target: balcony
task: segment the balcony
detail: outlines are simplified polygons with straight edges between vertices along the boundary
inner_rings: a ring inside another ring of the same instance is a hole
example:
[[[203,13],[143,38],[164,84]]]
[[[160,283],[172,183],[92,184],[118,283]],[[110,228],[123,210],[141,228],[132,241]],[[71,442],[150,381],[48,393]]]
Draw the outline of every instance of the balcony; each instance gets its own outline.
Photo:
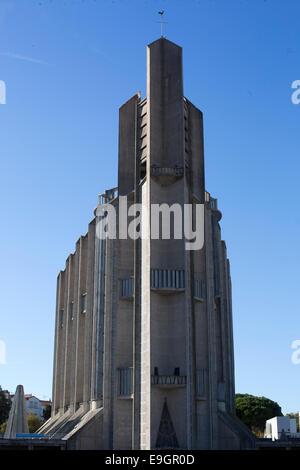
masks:
[[[218,206],[218,201],[216,198],[212,198],[208,192],[206,190],[205,195],[205,201],[207,205],[216,215],[218,221],[221,220],[222,216],[222,213],[219,211]]]
[[[99,195],[98,198],[98,205],[106,204],[114,199],[118,196],[118,187],[116,187],[105,191],[104,193]]]
[[[185,274],[184,270],[155,269],[151,269],[151,289],[158,291],[161,293],[174,293],[184,291],[185,287]]]
[[[151,378],[151,385],[154,386],[161,388],[178,388],[185,387],[187,383],[187,378],[186,376],[174,375],[152,375]]]
[[[154,164],[151,168],[151,176],[160,176],[164,175],[169,176],[182,177],[184,174],[184,169],[181,167],[162,167],[154,166]]]
[[[176,167],[161,167],[154,165],[152,165],[150,171],[151,177],[152,177],[158,181],[156,182],[158,182],[164,186],[167,185],[174,183],[177,179],[182,178],[184,175],[184,168],[175,166]]]

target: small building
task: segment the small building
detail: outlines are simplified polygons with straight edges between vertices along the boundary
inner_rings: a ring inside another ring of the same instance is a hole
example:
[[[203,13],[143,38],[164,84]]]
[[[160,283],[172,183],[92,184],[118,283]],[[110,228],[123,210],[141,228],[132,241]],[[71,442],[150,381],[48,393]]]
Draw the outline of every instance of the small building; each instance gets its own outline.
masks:
[[[25,394],[24,397],[25,398],[26,410],[28,414],[31,413],[35,414],[43,423],[44,419],[43,413],[44,409],[47,405],[51,405],[51,401],[48,401],[40,400],[36,397],[31,394]],[[11,395],[12,399],[14,395]]]
[[[43,406],[38,398],[30,394],[25,395],[26,410],[28,414],[31,413],[35,414],[42,422],[43,420],[43,411],[44,407]]]
[[[273,441],[282,439],[287,438],[300,438],[300,433],[297,433],[296,418],[291,418],[287,416],[281,416],[279,417],[274,417],[266,421],[266,424],[264,433],[264,437],[267,438],[272,439]]]

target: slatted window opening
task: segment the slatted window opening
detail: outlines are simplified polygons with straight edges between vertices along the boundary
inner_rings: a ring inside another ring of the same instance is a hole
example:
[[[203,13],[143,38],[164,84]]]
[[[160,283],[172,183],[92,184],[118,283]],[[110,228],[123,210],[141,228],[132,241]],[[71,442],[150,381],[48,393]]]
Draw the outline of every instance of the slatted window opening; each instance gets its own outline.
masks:
[[[59,316],[59,324],[62,329],[64,322],[64,309],[60,309]]]
[[[87,297],[86,293],[84,294],[82,294],[81,297],[81,313],[86,313],[86,303]]]
[[[151,269],[151,288],[158,289],[185,289],[185,274],[184,270],[180,270],[158,269]]]
[[[197,397],[202,398],[204,398],[205,394],[205,369],[197,369],[196,374],[196,393]]]
[[[204,297],[204,281],[202,280],[195,280],[194,283],[194,297],[197,299],[203,299]]]
[[[118,369],[118,396],[121,398],[131,398],[133,393],[133,369],[134,368],[131,367],[127,368],[122,368]]]
[[[125,299],[132,298],[134,293],[134,278],[129,278],[127,279],[121,279],[120,282],[120,297],[121,299]]]
[[[225,383],[223,382],[219,382],[218,385],[217,393],[217,397],[218,401],[225,401],[226,397],[226,390]]]
[[[147,156],[147,119],[148,121],[147,114],[147,101],[145,98],[140,104],[138,108],[138,118],[139,126],[138,130],[140,141],[140,145],[138,150],[141,161],[145,161],[145,160]]]
[[[73,320],[74,318],[74,301],[70,302],[70,320]]]

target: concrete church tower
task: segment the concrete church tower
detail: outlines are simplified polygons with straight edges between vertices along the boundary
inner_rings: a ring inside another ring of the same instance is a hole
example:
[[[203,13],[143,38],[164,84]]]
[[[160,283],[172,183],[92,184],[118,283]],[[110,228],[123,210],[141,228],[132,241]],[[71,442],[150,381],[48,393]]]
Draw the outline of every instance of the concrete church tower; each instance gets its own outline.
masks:
[[[70,448],[134,449],[236,449],[254,447],[254,436],[235,418],[234,363],[230,271],[225,242],[221,240],[219,221],[222,217],[216,202],[205,190],[203,136],[203,117],[201,111],[185,98],[183,93],[182,48],[162,37],[147,47],[147,96],[142,101],[139,92],[120,108],[119,123],[119,165],[118,186],[100,196],[100,204],[111,203],[118,211],[126,195],[128,208],[132,203],[142,204],[150,210],[143,219],[144,238],[134,240],[121,234],[117,239],[100,239],[97,235],[98,214],[90,223],[88,233],[77,241],[75,253],[68,257],[65,268],[58,277],[52,417],[40,430],[56,438],[68,439]],[[185,204],[204,206],[204,244],[198,249],[187,250],[185,238],[164,239],[151,237],[150,208],[153,204],[179,205],[183,212]],[[126,210],[122,207],[117,219],[117,228],[121,225]]]

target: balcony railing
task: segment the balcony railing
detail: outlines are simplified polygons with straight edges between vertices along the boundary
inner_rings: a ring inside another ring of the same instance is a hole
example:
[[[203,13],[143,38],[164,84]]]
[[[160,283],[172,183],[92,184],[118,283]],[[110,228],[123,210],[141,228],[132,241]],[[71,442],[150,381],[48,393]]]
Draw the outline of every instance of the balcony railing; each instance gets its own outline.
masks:
[[[155,386],[162,387],[182,387],[186,386],[187,381],[187,377],[185,376],[173,375],[152,375],[151,378],[151,384]]]
[[[208,203],[209,207],[214,210],[218,210],[217,199],[211,197],[210,192],[209,194],[206,190],[205,195],[205,202]]]
[[[211,209],[216,210],[218,209],[217,199],[215,198],[211,198],[210,196],[210,200],[209,202]]]
[[[181,167],[164,167],[152,166],[151,169],[151,175],[154,176],[167,176],[182,177],[184,174],[184,169]]]
[[[98,198],[98,204],[100,205],[105,204],[112,200],[118,196],[118,187],[116,187],[105,191],[104,193],[99,195]]]
[[[217,216],[217,220],[219,221],[221,219],[222,215],[218,208],[218,201],[216,198],[212,198],[208,192],[206,190],[205,193],[205,201],[209,208],[213,210]]]
[[[185,274],[184,270],[155,269],[151,269],[151,288],[154,289],[164,290],[166,291],[183,290],[185,287]]]

